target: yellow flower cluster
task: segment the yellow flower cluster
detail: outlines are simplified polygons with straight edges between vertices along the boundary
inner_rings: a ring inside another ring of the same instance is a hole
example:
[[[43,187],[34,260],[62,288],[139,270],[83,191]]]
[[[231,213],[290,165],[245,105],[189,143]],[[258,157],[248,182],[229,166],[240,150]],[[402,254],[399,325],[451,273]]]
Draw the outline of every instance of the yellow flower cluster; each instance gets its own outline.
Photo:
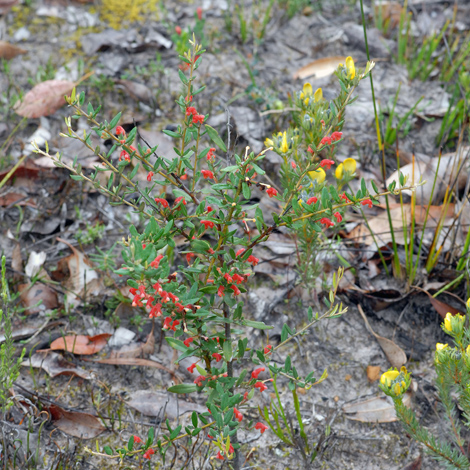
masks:
[[[313,89],[310,83],[305,83],[303,87],[303,91],[300,94],[300,98],[305,103],[303,104],[308,105],[313,94],[313,97],[314,102],[318,102],[322,100],[323,98],[323,93],[321,88],[319,88],[313,93]]]
[[[353,175],[356,170],[357,166],[356,160],[352,158],[346,158],[343,163],[340,163],[337,167],[335,171],[335,176],[338,180],[342,180],[346,175],[350,175],[349,176]]]
[[[387,389],[387,393],[393,396],[398,397],[404,393],[407,390],[411,383],[410,376],[405,367],[402,367],[400,371],[396,369],[385,372],[381,377],[380,382],[383,385],[382,390]]]

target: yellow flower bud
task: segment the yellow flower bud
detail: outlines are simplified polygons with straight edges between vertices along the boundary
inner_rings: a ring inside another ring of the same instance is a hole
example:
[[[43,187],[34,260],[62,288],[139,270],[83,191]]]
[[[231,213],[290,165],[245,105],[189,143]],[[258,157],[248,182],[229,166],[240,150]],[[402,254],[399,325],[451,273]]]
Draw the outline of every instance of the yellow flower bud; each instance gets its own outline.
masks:
[[[303,89],[303,94],[304,96],[308,96],[312,95],[313,91],[311,84],[307,82],[307,83],[304,84]],[[303,97],[302,94],[301,97]]]
[[[452,314],[449,312],[448,311],[444,320],[444,324],[445,328],[449,331],[452,331],[452,327],[451,322]]]
[[[301,199],[299,199],[298,202],[299,206],[302,207],[303,200]]]
[[[313,171],[309,171],[308,174],[311,179],[316,181],[321,184],[322,183],[325,181],[326,175],[325,171],[321,168],[316,169],[318,170]]]
[[[287,141],[287,136],[285,131],[283,134],[280,150],[282,153],[287,153],[289,149]]]
[[[344,167],[343,163],[340,163],[336,168],[335,173],[335,177],[339,180],[341,180],[343,177],[343,173]]]
[[[267,147],[273,147],[274,145],[274,143],[272,139],[266,138],[264,142],[264,145]]]
[[[466,351],[467,355],[470,355],[470,344],[468,347],[467,345]]]
[[[391,385],[392,381],[396,379],[399,376],[400,372],[396,370],[390,370],[384,373],[383,373],[380,380],[381,384],[385,385],[388,387]]]
[[[323,97],[322,88],[318,88],[315,92],[314,96],[314,100],[315,102],[319,102]]]
[[[470,309],[470,298],[469,298],[466,303],[467,308]]]
[[[346,58],[346,67],[349,79],[354,79],[356,73],[355,70],[355,66],[354,61],[351,56],[350,56]]]
[[[448,347],[448,344],[437,343],[436,346],[436,351],[439,351],[444,349]]]
[[[396,383],[394,386],[393,390],[395,394],[396,395],[400,395],[401,393],[401,389],[400,384]]]

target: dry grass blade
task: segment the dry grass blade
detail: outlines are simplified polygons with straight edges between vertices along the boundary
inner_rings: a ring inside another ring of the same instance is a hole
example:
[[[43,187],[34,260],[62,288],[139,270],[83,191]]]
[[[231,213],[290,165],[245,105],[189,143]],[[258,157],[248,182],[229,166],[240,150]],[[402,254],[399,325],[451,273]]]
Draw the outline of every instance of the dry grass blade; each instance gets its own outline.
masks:
[[[315,79],[326,77],[333,74],[337,68],[339,64],[345,62],[345,57],[341,56],[333,56],[316,60],[299,69],[294,73],[293,78],[296,79],[303,79],[314,76]]]

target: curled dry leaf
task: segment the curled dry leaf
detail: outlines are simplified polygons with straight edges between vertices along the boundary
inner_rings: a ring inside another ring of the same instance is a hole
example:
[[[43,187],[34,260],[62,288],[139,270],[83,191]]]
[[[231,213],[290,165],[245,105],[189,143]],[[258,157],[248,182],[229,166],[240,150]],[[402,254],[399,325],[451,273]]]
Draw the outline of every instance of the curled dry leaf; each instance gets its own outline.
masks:
[[[387,358],[392,366],[393,367],[399,368],[405,364],[407,360],[406,355],[402,348],[401,348],[392,341],[377,334],[373,331],[362,309],[361,305],[357,305],[359,311],[365,323],[368,330],[377,340]]]
[[[333,74],[337,68],[340,63],[345,63],[345,57],[341,56],[334,56],[318,59],[297,70],[292,77],[295,79],[304,79],[312,76],[316,79],[326,77]]]
[[[0,59],[3,59],[10,60],[19,55],[27,53],[28,51],[26,50],[9,43],[5,41],[0,41]],[[1,7],[1,2],[0,4],[0,9]]]
[[[42,353],[37,352],[29,358],[23,361],[21,365],[26,367],[41,368],[52,378],[61,375],[74,375],[87,380],[92,379],[92,374],[84,369],[78,367],[64,359],[62,355],[54,352]]]
[[[113,335],[107,333],[103,333],[95,336],[75,335],[71,335],[59,338],[53,341],[50,346],[50,350],[64,350],[79,355],[89,355],[97,353],[106,346],[108,338]]]
[[[355,403],[345,404],[342,409],[348,419],[362,422],[375,423],[387,423],[397,421],[393,400],[387,396],[382,396],[360,401]],[[405,406],[410,407],[411,403],[411,392],[406,392],[403,397],[403,402]]]
[[[52,405],[46,408],[50,413],[52,418],[53,424],[60,430],[69,435],[82,439],[90,439],[95,438],[106,429],[101,423],[97,417],[87,413],[67,411],[56,405]]]
[[[5,207],[10,207],[14,205],[23,206],[27,206],[31,207],[36,208],[35,202],[30,198],[24,194],[16,192],[8,192],[0,196],[0,206]]]
[[[15,104],[14,109],[17,114],[23,117],[30,118],[35,118],[52,115],[59,109],[66,104],[64,96],[71,93],[76,84],[74,82],[63,80],[48,80],[37,85],[25,95],[22,101]]]
[[[59,261],[58,266],[58,270],[65,271],[65,265],[68,268],[70,275],[64,285],[68,290],[67,301],[67,305],[77,306],[80,302],[80,298],[86,293],[88,295],[97,295],[101,292],[103,287],[97,272],[92,268],[92,264],[85,255],[74,247],[68,242],[58,237],[57,240],[67,245],[72,250],[73,254]]]

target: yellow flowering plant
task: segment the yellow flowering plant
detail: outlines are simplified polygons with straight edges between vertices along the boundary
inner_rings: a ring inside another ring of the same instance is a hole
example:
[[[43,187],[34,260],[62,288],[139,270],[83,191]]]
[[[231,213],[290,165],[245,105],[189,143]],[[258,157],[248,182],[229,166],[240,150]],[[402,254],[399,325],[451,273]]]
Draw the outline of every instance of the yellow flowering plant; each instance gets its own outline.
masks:
[[[382,391],[393,399],[397,416],[408,434],[423,445],[430,455],[449,469],[470,469],[470,461],[467,455],[467,448],[462,432],[462,423],[466,428],[470,427],[470,328],[464,324],[470,315],[470,298],[467,302],[467,316],[447,313],[442,325],[443,331],[453,338],[454,347],[447,344],[437,343],[435,353],[434,364],[437,375],[436,385],[441,403],[441,411],[445,414],[447,426],[445,433],[447,440],[436,439],[429,431],[422,426],[416,417],[414,411],[404,405],[402,398],[411,383],[411,377],[404,367],[399,371],[391,369],[382,375],[379,385]],[[457,406],[463,413],[463,422],[457,411]]]
[[[292,99],[290,105],[293,109],[288,129],[276,133],[265,140],[265,146],[270,147],[283,158],[280,172],[281,184],[285,189],[283,197],[288,199],[295,213],[296,231],[299,240],[297,266],[304,285],[309,289],[314,288],[320,272],[315,260],[324,233],[323,228],[338,230],[341,226],[346,208],[357,203],[371,207],[375,200],[370,194],[366,186],[365,181],[361,181],[361,189],[355,194],[351,193],[348,184],[356,175],[357,164],[355,159],[347,158],[343,161],[338,161],[336,154],[337,147],[343,138],[343,127],[346,107],[355,101],[354,92],[359,84],[374,66],[374,62],[368,62],[364,70],[356,70],[353,58],[348,56],[344,64],[339,64],[336,74],[340,87],[337,97],[330,101],[325,98],[321,88],[314,89],[310,83],[305,83]],[[375,194],[379,193],[376,185],[372,183]],[[314,214],[322,214],[313,218]]]

